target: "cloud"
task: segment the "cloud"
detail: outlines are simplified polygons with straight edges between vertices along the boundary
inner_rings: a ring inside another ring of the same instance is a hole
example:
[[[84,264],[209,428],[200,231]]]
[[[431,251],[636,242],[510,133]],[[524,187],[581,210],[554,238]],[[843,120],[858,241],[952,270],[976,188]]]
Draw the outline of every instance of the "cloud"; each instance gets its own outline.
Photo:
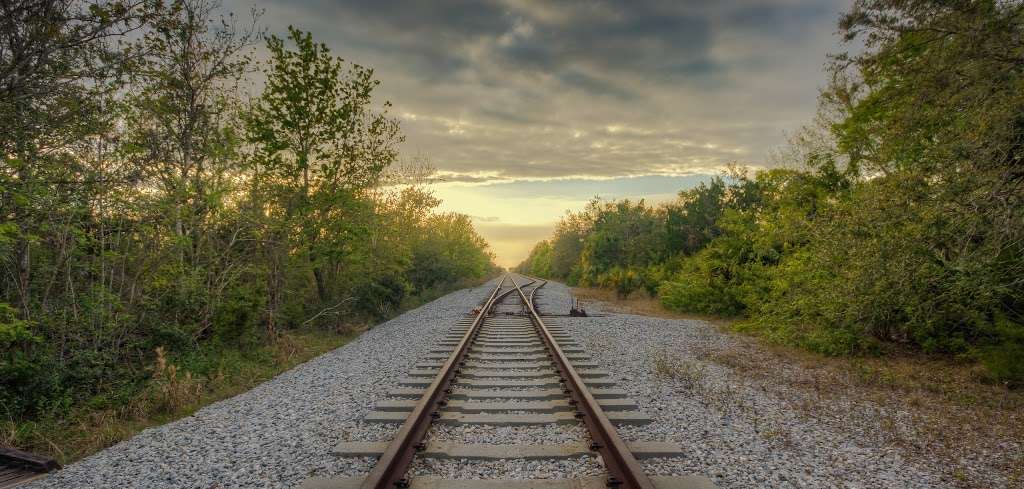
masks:
[[[730,162],[765,166],[769,152],[814,115],[818,90],[827,81],[821,70],[827,54],[842,50],[834,33],[838,14],[848,7],[848,0],[464,0],[408,1],[386,0],[272,0],[259,3],[269,32],[281,34],[290,23],[310,32],[342,58],[373,68],[380,84],[375,95],[378,101],[389,100],[406,136],[402,153],[426,155],[445,181],[455,185],[564,180],[595,181],[650,176],[678,176],[717,172]],[[227,10],[248,12],[251,0],[225,0]],[[461,212],[479,215],[471,206]]]
[[[443,199],[442,210],[469,214],[505,265],[513,265],[526,256],[533,243],[549,234],[557,218],[568,209],[580,209],[592,197],[665,199],[719,172],[731,162],[763,167],[770,149],[784,142],[785,134],[812,120],[826,54],[841,50],[834,33],[839,12],[849,7],[848,0],[441,0],[429,1],[365,0],[274,0],[259,2],[268,32],[282,35],[290,24],[310,32],[335,54],[373,69],[381,83],[374,97],[389,100],[407,138],[402,153],[424,155],[437,170],[436,194]],[[252,0],[225,0],[226,10],[248,12]]]
[[[282,32],[288,23],[307,29],[342,57],[373,68],[382,82],[378,93],[392,102],[396,113],[417,115],[402,118],[406,152],[427,154],[438,168],[464,175],[492,171],[503,178],[534,178],[663,174],[665,168],[716,167],[735,161],[762,164],[769,150],[784,141],[784,133],[811,119],[826,53],[839,50],[832,35],[835,19],[846,4],[837,0],[627,1],[444,0],[433,2],[401,2],[394,0],[278,0],[258,5],[266,8],[265,20],[271,32]],[[236,0],[229,0],[229,7],[241,12],[249,7]]]

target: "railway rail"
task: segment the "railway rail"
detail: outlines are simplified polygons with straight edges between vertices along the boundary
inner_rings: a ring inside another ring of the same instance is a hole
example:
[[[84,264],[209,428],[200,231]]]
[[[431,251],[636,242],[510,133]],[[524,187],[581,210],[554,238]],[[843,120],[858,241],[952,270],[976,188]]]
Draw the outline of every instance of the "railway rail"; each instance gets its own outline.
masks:
[[[60,468],[59,464],[54,460],[11,448],[0,446],[0,489],[12,488],[23,483],[42,477],[47,473]]]
[[[391,400],[381,402],[364,418],[365,422],[402,424],[390,442],[342,442],[335,453],[347,457],[380,457],[366,477],[311,478],[301,485],[302,489],[391,489],[395,488],[520,489],[594,489],[606,487],[622,489],[707,489],[715,487],[707,479],[698,476],[662,477],[646,475],[639,458],[680,456],[680,446],[662,442],[624,442],[619,436],[615,425],[651,423],[651,418],[642,412],[612,378],[595,363],[564,328],[546,325],[534,299],[546,281],[522,276],[522,285],[514,276],[504,276],[481,306],[455,324],[450,331],[399,383],[400,387],[389,392]],[[416,459],[454,459],[467,464],[519,459],[539,460],[596,457],[606,474],[566,479],[462,479],[413,474],[412,468]],[[429,436],[438,425],[504,427],[551,425],[584,425],[590,442],[551,444],[502,444],[456,443]]]

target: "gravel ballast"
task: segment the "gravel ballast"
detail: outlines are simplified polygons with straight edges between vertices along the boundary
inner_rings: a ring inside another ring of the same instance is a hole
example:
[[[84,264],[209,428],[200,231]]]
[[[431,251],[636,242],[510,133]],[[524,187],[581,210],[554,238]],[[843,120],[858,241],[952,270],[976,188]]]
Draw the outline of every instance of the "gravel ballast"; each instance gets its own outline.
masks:
[[[486,298],[495,281],[479,287],[455,292],[375,327],[347,345],[297,367],[241,395],[211,405],[182,420],[146,430],[131,439],[75,463],[25,488],[291,488],[310,477],[364,475],[375,463],[374,457],[344,458],[331,453],[341,441],[389,441],[399,425],[368,423],[360,421],[410,371],[464,314]],[[731,338],[702,322],[610,313],[590,318],[546,317],[547,324],[562,326],[617,383],[655,422],[640,426],[620,426],[619,432],[626,441],[671,441],[682,446],[682,457],[646,459],[641,462],[651,475],[705,475],[722,488],[956,488],[937,468],[902,459],[897,448],[864,440],[784,409],[784,403],[724,366],[701,361],[699,371],[676,376],[658,372],[657,357],[690,359],[710,342],[727,348]],[[496,461],[470,464],[460,460],[417,460],[413,473],[462,478],[563,478],[600,473],[599,460],[584,457],[557,461]],[[563,443],[587,438],[581,425],[528,427],[441,426],[431,429],[431,439],[480,443]],[[568,288],[552,281],[540,290],[537,302],[542,313],[567,314],[572,299]]]
[[[652,475],[705,475],[721,488],[952,488],[957,486],[941,476],[939,468],[922,466],[902,459],[896,448],[850,438],[849,433],[837,432],[782,407],[784,403],[720,365],[692,361],[693,353],[713,342],[725,348],[732,339],[704,321],[668,319],[600,311],[601,317],[575,318],[551,317],[544,322],[565,327],[601,367],[613,373],[613,378],[645,412],[654,418],[653,424],[618,427],[622,438],[628,441],[670,441],[680,444],[685,456],[642,460],[643,467]],[[568,287],[551,281],[539,291],[537,302],[544,313],[566,313],[571,296]],[[683,360],[700,368],[676,377],[657,373],[657,357]]]
[[[458,319],[487,298],[496,280],[479,287],[458,291],[403,314],[368,331],[349,344],[303,364],[243,394],[205,407],[187,418],[141,432],[134,437],[73,464],[23,488],[28,489],[59,488],[175,488],[218,489],[237,488],[291,488],[311,476],[364,475],[375,462],[373,458],[340,458],[331,452],[340,441],[378,441],[390,439],[398,425],[366,423],[359,421],[412,368]]]

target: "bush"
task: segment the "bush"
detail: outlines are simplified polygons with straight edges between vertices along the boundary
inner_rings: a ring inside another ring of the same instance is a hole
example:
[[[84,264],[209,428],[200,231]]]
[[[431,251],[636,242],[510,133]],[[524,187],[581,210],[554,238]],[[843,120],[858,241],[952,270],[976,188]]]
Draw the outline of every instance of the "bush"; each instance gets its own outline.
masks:
[[[67,402],[56,367],[42,344],[43,338],[32,332],[32,322],[16,319],[16,310],[8,304],[0,302],[0,407],[4,408],[0,414],[9,418],[37,414],[54,410]]]
[[[733,316],[739,315],[744,309],[744,305],[736,296],[734,290],[718,280],[702,277],[696,274],[682,274],[673,280],[662,283],[658,290],[658,295],[662,304],[667,308],[680,311],[714,315]]]
[[[980,348],[978,356],[992,380],[1014,387],[1024,386],[1024,324],[1013,322],[1001,315],[996,318],[994,325],[994,334],[990,344]]]

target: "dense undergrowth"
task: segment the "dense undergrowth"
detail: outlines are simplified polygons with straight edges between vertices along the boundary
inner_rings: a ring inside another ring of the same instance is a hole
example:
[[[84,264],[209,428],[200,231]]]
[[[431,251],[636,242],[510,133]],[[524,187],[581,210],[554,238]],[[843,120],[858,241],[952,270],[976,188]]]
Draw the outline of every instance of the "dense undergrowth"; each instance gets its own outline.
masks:
[[[368,68],[344,62],[304,32],[291,28],[285,38],[263,35],[256,13],[249,20],[227,14],[215,0],[97,1],[51,0],[6,3],[0,33],[0,304],[0,417],[4,442],[73,458],[107,442],[76,442],[79,426],[86,437],[110,428],[114,440],[134,424],[183,413],[209,399],[221,397],[342,342],[351,329],[380,320],[425,298],[494,273],[492,255],[466,215],[434,212],[440,202],[425,189],[430,166],[399,156],[400,128],[374,93],[378,82]],[[264,62],[253,62],[256,47],[265,46]]]
[[[538,244],[519,269],[526,273],[564,279],[573,284],[613,288],[624,296],[640,289],[657,295],[667,308],[698,313],[741,317],[737,328],[830,355],[884,354],[892,350],[922,352],[982,363],[989,380],[1019,387],[1024,381],[1024,79],[1024,7],[1017,2],[857,1],[840,22],[840,34],[865,46],[858,54],[836,56],[831,63],[832,82],[822,94],[819,117],[774,158],[777,168],[750,173],[739,168],[680,195],[676,201],[654,206],[639,202],[592,202],[586,210],[565,216],[551,239]]]
[[[96,396],[74,405],[68,409],[20,420],[0,420],[0,443],[52,456],[62,463],[68,463],[129,438],[140,430],[187,416],[207,404],[242,393],[305,361],[343,345],[357,336],[367,325],[351,324],[342,331],[319,328],[301,328],[284,332],[269,342],[251,338],[248,345],[235,342],[210,342],[195,350],[171,352],[160,346],[155,350],[152,364],[144,368],[144,376],[134,383],[126,381],[117,388],[101,390]],[[407,296],[389,316],[417,307],[454,290],[477,285],[484,279],[464,279],[445,286],[436,286],[419,294]]]
[[[297,364],[344,344],[352,335],[317,329],[284,333],[271,343],[260,342],[249,347],[227,344],[209,344],[196,351],[180,353],[168,353],[162,348],[158,349],[151,365],[145,369],[146,377],[134,383],[124,382],[116,387],[102,390],[93,397],[73,404],[65,409],[34,416],[0,421],[0,443],[51,456],[63,463],[68,463],[129,438],[140,430],[189,415],[204,405],[245,391]]]

